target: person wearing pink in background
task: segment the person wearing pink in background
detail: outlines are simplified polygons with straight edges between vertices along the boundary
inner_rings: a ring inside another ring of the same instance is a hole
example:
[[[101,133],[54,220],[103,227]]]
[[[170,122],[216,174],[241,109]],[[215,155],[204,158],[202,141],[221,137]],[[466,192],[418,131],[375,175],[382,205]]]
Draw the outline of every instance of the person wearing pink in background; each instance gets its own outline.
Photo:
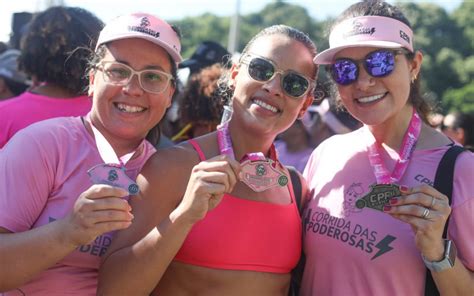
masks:
[[[92,108],[88,116],[55,118],[36,123],[18,132],[0,152],[0,291],[5,291],[4,295],[96,295],[97,279],[100,258],[111,244],[112,231],[129,227],[133,218],[127,196],[137,193],[135,179],[147,159],[155,152],[154,145],[145,139],[161,119],[171,103],[177,77],[177,64],[181,61],[179,33],[166,22],[150,14],[136,13],[115,18],[101,31],[96,49],[91,59],[89,77],[89,91],[93,98]]]
[[[87,67],[87,57],[95,45],[100,31],[103,27],[102,21],[85,9],[74,7],[58,7],[50,8],[37,14],[29,24],[21,45],[21,53],[19,59],[19,68],[25,72],[33,80],[33,86],[25,92],[6,101],[0,102],[0,149],[4,146],[14,134],[23,128],[33,123],[50,118],[65,116],[79,116],[87,114],[91,108],[91,99],[85,94],[88,83],[87,78],[84,74]]]
[[[330,48],[317,55],[313,62],[328,65],[337,90],[336,98],[353,116],[364,124],[362,128],[347,134],[333,136],[318,146],[312,155],[304,172],[310,193],[304,216],[304,250],[306,258],[301,295],[405,295],[420,296],[424,294],[428,266],[434,282],[433,286],[442,295],[472,295],[474,284],[474,251],[473,247],[474,211],[474,184],[472,180],[474,165],[474,154],[468,151],[461,152],[455,164],[451,207],[446,196],[433,188],[436,169],[445,152],[455,143],[428,124],[429,106],[419,93],[420,73],[423,55],[412,46],[414,36],[408,21],[398,8],[382,1],[371,0],[357,3],[351,6],[340,15],[330,33]],[[450,215],[446,238],[442,233]]]

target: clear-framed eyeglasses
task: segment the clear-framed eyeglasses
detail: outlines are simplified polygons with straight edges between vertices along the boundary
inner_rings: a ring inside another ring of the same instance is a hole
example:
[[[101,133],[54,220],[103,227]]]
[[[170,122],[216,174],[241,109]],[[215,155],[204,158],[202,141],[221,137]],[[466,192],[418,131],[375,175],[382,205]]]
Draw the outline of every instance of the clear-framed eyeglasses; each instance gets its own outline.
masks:
[[[130,82],[134,75],[138,76],[139,84],[143,90],[151,93],[158,94],[165,91],[174,79],[172,75],[163,71],[152,69],[148,69],[137,71],[125,64],[114,61],[102,61],[97,67],[103,74],[104,81],[113,85],[126,85]]]

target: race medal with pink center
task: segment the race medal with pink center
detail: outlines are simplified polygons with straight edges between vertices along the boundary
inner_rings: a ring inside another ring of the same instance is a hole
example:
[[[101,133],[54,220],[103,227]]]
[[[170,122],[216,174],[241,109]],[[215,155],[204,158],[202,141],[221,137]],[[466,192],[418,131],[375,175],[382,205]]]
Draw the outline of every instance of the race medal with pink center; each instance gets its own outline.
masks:
[[[135,195],[139,193],[139,188],[137,184],[131,179],[127,176],[123,167],[119,165],[113,164],[98,164],[87,171],[88,174],[91,180],[94,184],[105,184],[116,187],[119,187],[128,191],[130,195]]]
[[[93,125],[90,120],[88,120],[94,133],[97,149],[104,163],[95,165],[87,171],[91,181],[94,184],[104,184],[121,188],[128,191],[129,195],[135,195],[139,193],[139,186],[129,177],[125,174],[125,165],[132,157],[136,151],[134,151],[125,155],[120,158],[118,158],[115,152],[110,144],[100,132]]]
[[[244,156],[241,161],[241,172],[240,177],[242,182],[243,182],[253,190],[256,192],[260,192],[276,186],[286,186],[288,182],[288,178],[285,173],[275,167],[278,165],[274,144],[270,149],[270,157],[268,160],[262,152],[250,153]],[[217,132],[219,148],[221,153],[229,156],[235,159],[227,121],[218,127]]]
[[[402,142],[399,158],[392,173],[389,172],[382,159],[381,152],[382,147],[375,139],[368,129],[366,131],[367,138],[371,143],[368,147],[369,160],[374,172],[378,184],[370,185],[370,191],[365,195],[356,201],[356,207],[360,209],[366,207],[381,211],[383,211],[383,207],[388,204],[391,198],[400,195],[400,190],[398,185],[396,185],[404,174],[408,166],[412,154],[417,142],[421,129],[421,119],[414,108],[413,113],[409,125]]]
[[[288,182],[288,177],[283,173],[279,170],[275,168],[271,159],[266,159],[265,157],[259,156],[253,155],[257,153],[253,153],[246,156],[246,160],[241,163],[241,181],[243,182],[253,190],[257,192],[264,191],[272,187],[278,186],[285,186]]]

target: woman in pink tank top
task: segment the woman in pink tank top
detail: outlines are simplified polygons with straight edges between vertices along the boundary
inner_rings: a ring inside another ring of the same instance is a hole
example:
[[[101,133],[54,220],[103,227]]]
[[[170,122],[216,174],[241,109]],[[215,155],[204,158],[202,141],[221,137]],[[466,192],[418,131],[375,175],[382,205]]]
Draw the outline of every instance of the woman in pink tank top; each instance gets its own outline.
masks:
[[[101,268],[98,295],[113,295],[117,294],[140,295],[287,295],[290,281],[290,272],[297,264],[301,251],[301,221],[287,169],[279,163],[273,144],[275,137],[303,115],[312,102],[318,67],[311,62],[317,52],[314,43],[303,33],[289,26],[280,25],[265,28],[247,44],[240,57],[221,80],[222,98],[230,97],[228,103],[234,113],[219,126],[217,131],[168,149],[159,151],[149,161],[138,178],[142,196],[131,200],[135,222],[128,229],[118,233],[108,252]]]

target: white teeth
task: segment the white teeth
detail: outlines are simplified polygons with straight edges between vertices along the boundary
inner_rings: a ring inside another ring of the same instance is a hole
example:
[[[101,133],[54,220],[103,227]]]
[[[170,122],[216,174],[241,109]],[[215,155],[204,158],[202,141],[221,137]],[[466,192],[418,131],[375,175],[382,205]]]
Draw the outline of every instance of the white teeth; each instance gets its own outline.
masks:
[[[131,106],[123,104],[117,103],[117,106],[119,110],[123,112],[136,113],[141,112],[145,110],[145,108],[136,106]]]
[[[254,100],[253,102],[261,107],[265,109],[273,112],[276,113],[278,112],[278,109],[277,108],[266,103],[260,100]]]
[[[359,102],[363,103],[367,103],[372,102],[381,98],[386,94],[381,94],[379,95],[375,95],[361,98],[357,99]]]

